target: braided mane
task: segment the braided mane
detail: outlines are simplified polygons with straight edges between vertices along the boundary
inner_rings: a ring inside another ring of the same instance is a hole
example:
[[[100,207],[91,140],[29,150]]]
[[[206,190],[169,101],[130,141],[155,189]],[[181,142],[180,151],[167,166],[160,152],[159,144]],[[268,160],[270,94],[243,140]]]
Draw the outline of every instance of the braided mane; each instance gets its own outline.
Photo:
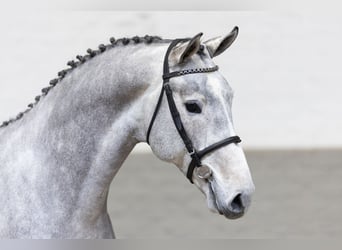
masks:
[[[66,62],[69,68],[62,70],[58,72],[58,77],[54,79],[49,82],[49,86],[42,89],[41,94],[35,97],[35,101],[27,106],[28,107],[25,111],[21,112],[14,118],[9,119],[8,121],[4,121],[0,126],[1,129],[20,119],[27,113],[45,96],[49,93],[49,91],[62,81],[65,76],[79,66],[85,63],[97,55],[101,54],[106,51],[110,49],[119,45],[137,44],[141,43],[150,44],[156,42],[165,42],[170,41],[157,36],[151,36],[147,35],[143,37],[135,36],[131,38],[121,38],[116,40],[113,36],[109,39],[110,43],[106,45],[102,44],[99,45],[97,50],[87,49],[87,54],[83,56],[78,54],[76,57],[77,61],[73,60]]]

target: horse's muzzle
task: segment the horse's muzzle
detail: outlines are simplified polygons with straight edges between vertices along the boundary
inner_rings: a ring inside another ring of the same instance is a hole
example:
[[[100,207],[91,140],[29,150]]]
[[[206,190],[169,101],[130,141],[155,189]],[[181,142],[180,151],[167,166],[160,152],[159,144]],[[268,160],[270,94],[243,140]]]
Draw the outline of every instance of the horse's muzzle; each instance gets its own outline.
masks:
[[[242,193],[237,193],[231,200],[227,202],[222,202],[215,194],[216,207],[219,213],[229,219],[237,219],[243,216],[245,213],[250,204],[251,200],[251,195],[248,193],[240,192]],[[212,190],[212,185],[211,187],[210,187]]]

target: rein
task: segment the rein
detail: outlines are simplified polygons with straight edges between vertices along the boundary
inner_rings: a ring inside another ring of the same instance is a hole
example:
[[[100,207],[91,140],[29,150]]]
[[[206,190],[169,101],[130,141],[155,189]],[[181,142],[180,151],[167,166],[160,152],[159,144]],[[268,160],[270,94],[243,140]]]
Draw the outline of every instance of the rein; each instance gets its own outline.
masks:
[[[170,72],[169,65],[169,57],[170,53],[175,46],[179,43],[189,39],[177,39],[172,41],[168,48],[164,58],[163,73],[163,83],[160,95],[147,132],[147,142],[149,145],[149,139],[152,128],[160,107],[164,94],[165,92],[167,99],[169,108],[173,121],[178,132],[183,141],[186,148],[192,160],[189,165],[187,172],[187,177],[192,184],[193,182],[193,173],[196,167],[199,171],[203,166],[201,160],[204,156],[220,148],[233,143],[240,143],[241,141],[240,136],[232,136],[222,140],[207,147],[201,150],[197,151],[188,135],[187,134],[182,122],[180,115],[177,108],[173,97],[173,93],[169,83],[169,80],[174,77],[178,77],[189,74],[202,73],[207,73],[214,72],[218,70],[218,66],[211,67],[207,68],[201,68],[189,69],[178,71]],[[205,178],[204,176],[200,176],[200,178]]]

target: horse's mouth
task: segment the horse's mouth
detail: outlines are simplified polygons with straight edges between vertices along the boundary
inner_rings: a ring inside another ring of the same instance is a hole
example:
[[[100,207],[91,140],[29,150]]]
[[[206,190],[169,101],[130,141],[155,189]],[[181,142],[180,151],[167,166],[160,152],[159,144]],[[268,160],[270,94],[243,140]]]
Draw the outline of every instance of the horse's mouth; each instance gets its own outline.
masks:
[[[216,211],[221,215],[223,215],[223,214],[218,207],[217,202],[216,196],[212,187],[212,185],[210,181],[208,182],[209,190],[209,195],[211,196],[210,199],[212,200],[212,204]]]
[[[227,219],[237,219],[243,216],[244,215],[244,211],[239,213],[236,213],[231,211],[226,207],[222,205],[215,194],[212,182],[210,181],[208,182],[209,188],[209,194],[213,203],[214,208],[215,208],[220,215],[224,215]]]

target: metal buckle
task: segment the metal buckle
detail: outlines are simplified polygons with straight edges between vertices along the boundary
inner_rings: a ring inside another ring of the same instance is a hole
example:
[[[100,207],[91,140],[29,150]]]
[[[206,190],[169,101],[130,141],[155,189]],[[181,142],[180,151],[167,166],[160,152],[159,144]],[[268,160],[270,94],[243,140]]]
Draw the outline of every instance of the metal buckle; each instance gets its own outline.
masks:
[[[193,149],[191,153],[190,151],[189,154],[191,157],[196,153],[195,149]]]
[[[196,159],[200,165],[196,164],[195,173],[196,171],[197,176],[201,179],[207,179],[211,177],[212,175],[212,171],[208,166],[204,166],[202,165],[198,156],[193,156],[196,154],[196,150],[194,149],[191,150],[193,151],[188,153],[193,160]]]
[[[209,179],[212,175],[212,171],[209,167],[205,165],[201,165],[200,167],[197,167],[195,171],[196,171],[197,176],[201,179]]]

